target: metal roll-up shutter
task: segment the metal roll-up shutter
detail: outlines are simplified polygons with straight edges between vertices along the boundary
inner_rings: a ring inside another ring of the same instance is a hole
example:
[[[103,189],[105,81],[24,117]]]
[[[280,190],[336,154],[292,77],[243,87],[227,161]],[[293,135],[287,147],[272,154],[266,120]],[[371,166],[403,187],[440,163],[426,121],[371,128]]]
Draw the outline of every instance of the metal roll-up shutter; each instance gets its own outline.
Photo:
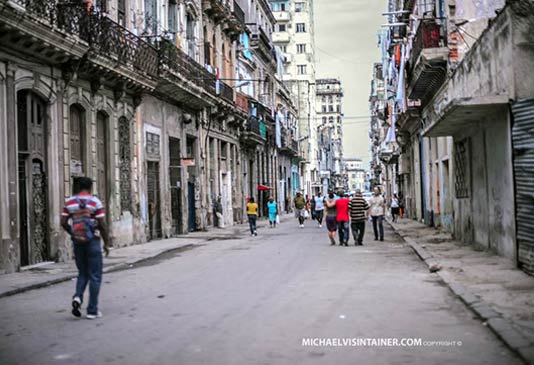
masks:
[[[514,153],[514,172],[516,192],[516,221],[518,252],[518,261],[521,268],[530,275],[534,275],[534,98],[519,101],[512,106],[513,118],[512,137]]]

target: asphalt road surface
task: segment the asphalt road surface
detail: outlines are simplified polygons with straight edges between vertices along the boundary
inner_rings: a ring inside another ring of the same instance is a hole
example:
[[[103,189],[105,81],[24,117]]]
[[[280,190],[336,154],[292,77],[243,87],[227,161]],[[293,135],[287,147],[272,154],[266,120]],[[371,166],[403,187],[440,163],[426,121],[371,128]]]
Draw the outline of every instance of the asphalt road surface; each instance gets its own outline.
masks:
[[[368,230],[363,247],[330,247],[325,231],[309,223],[302,229],[292,220],[275,229],[261,229],[257,237],[242,236],[232,240],[211,241],[207,245],[176,253],[131,269],[105,275],[101,295],[101,309],[105,317],[97,320],[75,319],[69,314],[74,282],[69,282],[0,299],[0,364],[312,364],[520,364],[519,360],[425,267],[408,247],[388,229],[385,242],[375,242]],[[373,346],[373,341],[399,341],[403,339],[420,339],[427,346]],[[302,342],[309,339],[322,346],[305,346]],[[445,341],[440,347],[431,341]],[[347,340],[351,346],[340,346]]]

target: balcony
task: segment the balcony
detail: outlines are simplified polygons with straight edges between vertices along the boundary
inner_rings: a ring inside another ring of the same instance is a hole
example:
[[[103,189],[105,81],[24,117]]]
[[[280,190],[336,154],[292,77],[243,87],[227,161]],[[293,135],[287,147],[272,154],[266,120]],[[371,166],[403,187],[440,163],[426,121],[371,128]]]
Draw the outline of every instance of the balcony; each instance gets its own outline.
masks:
[[[294,140],[287,129],[283,128],[282,127],[281,136],[282,144],[281,146],[280,153],[288,156],[293,157],[297,155],[298,153],[298,142]]]
[[[202,8],[205,14],[210,17],[217,23],[226,18],[231,17],[232,13],[228,0],[202,0]]]
[[[286,31],[282,31],[284,32],[274,32],[272,35],[273,43],[276,44],[282,44],[289,43],[290,41],[290,36],[288,32]]]
[[[250,147],[254,147],[257,145],[266,143],[267,139],[266,127],[264,122],[256,117],[250,115],[246,124],[245,130],[241,136],[241,142],[246,146]]]
[[[62,65],[70,75],[76,74],[93,80],[97,74],[99,79],[111,85],[120,84],[130,90],[154,89],[158,73],[158,53],[156,49],[106,16],[85,5],[61,2],[54,0],[0,0],[0,34],[5,35],[0,41],[5,46],[19,51],[34,59],[49,65]],[[68,65],[77,63],[76,69],[70,69]]]
[[[246,31],[245,17],[245,13],[236,1],[234,0],[233,3],[234,4],[233,9],[231,16],[227,17],[222,26],[223,31],[225,31],[229,35],[232,40],[237,40],[242,33]]]
[[[408,98],[411,100],[419,100],[423,106],[431,99],[445,80],[447,72],[447,65],[449,53],[446,42],[446,38],[442,34],[442,27],[434,20],[425,20],[418,28],[414,40],[412,54],[409,61],[408,69],[409,73],[408,84]]]
[[[287,11],[276,11],[272,13],[274,14],[273,15],[276,20],[277,24],[279,22],[289,22],[291,19],[291,13]]]
[[[247,24],[251,32],[251,47],[259,51],[261,56],[267,61],[273,61],[273,56],[272,51],[273,47],[269,36],[261,26],[257,24],[253,23]]]
[[[217,92],[220,97],[224,100],[232,104],[234,104],[234,89],[230,86],[222,81],[218,81],[219,86]]]

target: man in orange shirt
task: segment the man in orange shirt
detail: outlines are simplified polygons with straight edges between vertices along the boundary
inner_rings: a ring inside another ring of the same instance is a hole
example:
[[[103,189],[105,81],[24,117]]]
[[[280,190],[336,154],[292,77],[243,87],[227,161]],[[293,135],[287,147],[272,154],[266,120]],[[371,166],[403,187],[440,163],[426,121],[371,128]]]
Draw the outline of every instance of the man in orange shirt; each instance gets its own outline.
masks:
[[[338,226],[340,241],[340,245],[348,247],[349,235],[349,205],[350,201],[341,190],[337,195],[341,197],[336,200],[335,204],[337,212],[336,219]]]

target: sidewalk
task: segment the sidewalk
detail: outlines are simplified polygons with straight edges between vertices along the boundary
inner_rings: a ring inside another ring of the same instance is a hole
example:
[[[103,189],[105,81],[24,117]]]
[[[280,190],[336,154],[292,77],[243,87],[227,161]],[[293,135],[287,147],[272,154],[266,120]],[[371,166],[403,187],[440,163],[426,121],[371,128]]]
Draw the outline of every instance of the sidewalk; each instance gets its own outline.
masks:
[[[482,320],[484,325],[489,327],[513,350],[529,364],[534,364],[534,278],[517,269],[509,259],[498,256],[490,252],[474,250],[471,246],[467,246],[453,240],[451,235],[409,219],[403,219],[395,223],[389,222],[395,230],[412,248],[417,254],[429,267],[430,271],[437,273],[450,289],[457,296]]]
[[[104,273],[126,269],[169,252],[177,250],[190,248],[200,244],[204,245],[209,244],[213,241],[221,241],[241,237],[248,234],[248,223],[236,225],[222,229],[212,228],[208,231],[195,232],[173,238],[152,241],[145,243],[111,250],[109,257],[104,258]],[[24,269],[16,273],[0,275],[0,298],[51,285],[70,280],[77,277],[77,271],[73,261],[58,263],[47,263]],[[268,226],[268,220],[262,219],[258,221],[258,229]],[[281,215],[281,222],[287,221],[292,215]]]

